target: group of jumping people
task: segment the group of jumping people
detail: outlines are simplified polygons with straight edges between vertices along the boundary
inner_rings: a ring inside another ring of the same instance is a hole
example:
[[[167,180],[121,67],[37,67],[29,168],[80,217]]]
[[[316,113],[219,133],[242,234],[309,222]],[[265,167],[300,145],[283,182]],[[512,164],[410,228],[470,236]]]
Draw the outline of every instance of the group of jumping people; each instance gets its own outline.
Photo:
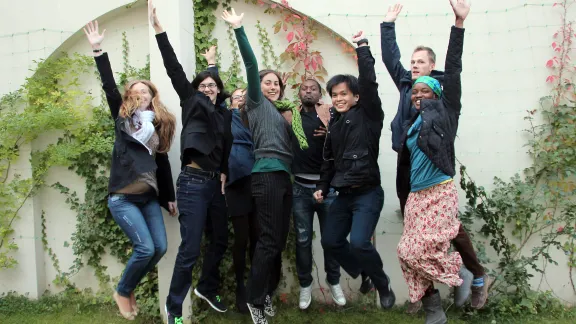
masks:
[[[375,287],[383,310],[393,307],[396,301],[389,276],[384,271],[382,258],[371,242],[384,202],[378,160],[384,116],[369,42],[360,31],[351,40],[357,45],[358,75],[335,75],[327,82],[326,89],[332,104],[322,104],[322,87],[316,79],[304,80],[298,89],[299,107],[283,100],[286,81],[277,70],[261,70],[242,25],[244,14],[224,11],[221,18],[233,27],[246,72],[247,88],[227,93],[216,66],[216,47],[212,47],[204,53],[208,68],[189,81],[149,0],[149,17],[167,73],[180,100],[182,127],[180,138],[181,170],[174,189],[168,155],[176,128],[176,118],[161,102],[157,89],[149,80],[137,80],[127,83],[122,94],[115,82],[108,56],[101,48],[105,30],[100,34],[97,22],[90,22],[84,30],[91,46],[115,127],[115,134],[109,186],[108,205],[114,219],[132,242],[133,252],[113,295],[123,317],[132,321],[138,313],[134,290],[144,276],[155,267],[167,250],[167,238],[161,208],[178,217],[181,237],[165,308],[168,323],[182,323],[182,305],[192,285],[192,272],[200,253],[203,233],[209,242],[204,252],[201,275],[193,293],[219,312],[227,312],[227,307],[219,296],[220,276],[219,267],[228,245],[228,221],[232,222],[234,231],[233,258],[236,281],[236,310],[250,315],[255,324],[268,323],[266,318],[276,315],[271,301],[281,279],[282,259],[292,216],[296,238],[296,266],[300,288],[299,308],[307,309],[312,302],[312,246],[314,213],[318,215],[326,279],[334,304],[346,305],[346,298],[340,285],[340,266],[353,278],[361,278],[360,292],[365,294]],[[458,219],[458,194],[455,182],[455,140],[461,108],[461,81],[464,22],[470,10],[467,0],[449,0],[456,18],[451,31],[444,72],[434,70],[436,56],[431,48],[420,46],[413,51],[409,71],[402,66],[395,33],[395,21],[403,7],[398,4],[390,7],[381,25],[382,59],[400,93],[398,109],[392,124],[392,148],[398,154],[396,186],[405,228],[396,251],[409,289],[409,314],[424,309],[427,324],[438,324],[447,322],[435,282],[455,287],[455,304],[462,307],[470,298],[472,308],[482,308],[486,302],[489,279],[478,261],[470,240]],[[250,258],[250,271],[245,285],[246,254]],[[452,242],[456,252],[448,252]]]

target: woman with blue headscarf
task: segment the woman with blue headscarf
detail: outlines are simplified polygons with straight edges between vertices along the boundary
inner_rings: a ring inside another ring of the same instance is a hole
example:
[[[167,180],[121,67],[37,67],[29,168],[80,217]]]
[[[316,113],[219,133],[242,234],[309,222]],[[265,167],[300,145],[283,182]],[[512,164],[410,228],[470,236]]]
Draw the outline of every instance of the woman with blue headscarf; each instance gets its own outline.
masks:
[[[456,22],[451,31],[445,66],[444,89],[436,79],[426,76],[418,78],[414,83],[411,97],[412,103],[418,112],[404,130],[399,158],[399,170],[406,173],[401,179],[409,179],[410,184],[402,187],[411,188],[405,210],[404,229],[397,251],[404,277],[409,287],[409,296],[412,304],[421,299],[426,315],[426,324],[442,324],[447,322],[438,291],[434,287],[434,282],[444,283],[450,286],[460,286],[463,280],[458,276],[462,261],[458,252],[448,253],[451,240],[457,236],[460,225],[458,218],[458,191],[453,179],[455,175],[455,156],[454,143],[456,136],[461,108],[461,86],[462,56],[464,33],[463,23],[470,10],[470,5],[464,0],[450,0],[456,17]]]

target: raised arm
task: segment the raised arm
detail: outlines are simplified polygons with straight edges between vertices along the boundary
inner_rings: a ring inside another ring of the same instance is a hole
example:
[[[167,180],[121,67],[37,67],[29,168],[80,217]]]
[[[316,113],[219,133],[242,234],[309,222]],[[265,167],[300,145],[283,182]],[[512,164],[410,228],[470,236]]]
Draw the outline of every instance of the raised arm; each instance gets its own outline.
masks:
[[[358,63],[359,75],[358,79],[359,83],[359,101],[368,116],[371,120],[384,120],[384,114],[381,101],[378,92],[378,84],[376,81],[375,64],[375,60],[372,55],[368,45],[368,41],[364,36],[363,32],[358,32],[353,38],[353,42],[358,44],[358,48],[356,50],[358,58]]]
[[[215,74],[218,75],[219,73],[218,69],[216,65],[216,51],[217,47],[218,46],[214,45],[207,50],[203,53],[200,54],[203,56],[207,63],[207,70],[210,71]]]
[[[452,27],[450,37],[446,58],[443,91],[443,95],[442,99],[446,107],[459,115],[462,107],[461,102],[461,96],[462,92],[461,87],[462,58],[464,35],[464,22],[470,10],[470,5],[464,0],[450,0],[456,18],[455,25]]]
[[[246,110],[251,108],[248,103],[252,102],[257,104],[261,102],[262,96],[260,85],[259,71],[257,61],[244,30],[242,26],[242,22],[244,14],[237,15],[234,9],[231,9],[231,13],[225,10],[222,15],[222,19],[224,20],[234,28],[235,33],[240,52],[243,59],[246,71],[248,84],[247,89],[247,95],[249,100],[247,101]]]
[[[104,29],[101,35],[99,32],[98,21],[89,22],[84,29],[84,31],[91,46],[93,51],[96,64],[102,82],[102,86],[105,93],[106,97],[113,120],[118,117],[120,107],[122,103],[122,97],[119,91],[114,78],[109,59],[107,53],[102,52],[101,44],[104,38],[105,31]]]
[[[188,80],[183,68],[179,62],[174,50],[169,41],[166,33],[160,23],[156,13],[156,9],[153,5],[152,0],[148,0],[148,11],[150,22],[156,33],[156,38],[166,71],[171,80],[173,87],[177,93],[181,101],[184,101],[193,95],[195,91]]]
[[[397,4],[389,8],[388,12],[380,26],[381,30],[381,47],[382,59],[393,81],[398,88],[400,88],[400,81],[404,78],[411,79],[411,73],[403,67],[400,61],[401,57],[399,49],[397,44],[395,30],[395,21],[402,9],[402,4]]]

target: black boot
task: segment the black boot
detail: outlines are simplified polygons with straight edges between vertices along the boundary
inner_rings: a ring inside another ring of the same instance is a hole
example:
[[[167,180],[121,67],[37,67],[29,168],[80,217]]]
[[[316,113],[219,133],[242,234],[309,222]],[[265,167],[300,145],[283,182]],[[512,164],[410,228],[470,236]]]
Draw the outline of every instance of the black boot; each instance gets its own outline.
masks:
[[[380,304],[383,309],[388,309],[392,308],[395,304],[396,298],[391,286],[390,278],[386,275],[387,282],[386,286],[378,290],[379,294]]]
[[[447,318],[442,306],[441,298],[437,289],[434,294],[430,296],[426,296],[421,300],[426,316],[425,324],[447,324]]]
[[[368,276],[362,271],[361,274],[361,278],[362,282],[359,290],[362,294],[366,294],[371,291],[374,287],[373,283],[372,282]]]
[[[246,289],[243,283],[239,283],[237,284],[236,293],[236,308],[240,314],[248,314],[249,310],[247,304]]]

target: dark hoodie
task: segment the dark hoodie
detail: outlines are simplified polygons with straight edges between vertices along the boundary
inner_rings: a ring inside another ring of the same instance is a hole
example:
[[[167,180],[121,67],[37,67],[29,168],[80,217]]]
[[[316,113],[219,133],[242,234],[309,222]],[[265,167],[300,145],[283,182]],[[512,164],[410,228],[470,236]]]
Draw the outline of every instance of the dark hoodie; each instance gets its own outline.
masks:
[[[399,90],[400,98],[397,112],[391,123],[392,139],[392,147],[394,151],[399,152],[402,145],[401,138],[405,128],[416,113],[416,111],[411,102],[411,91],[413,83],[411,72],[403,67],[400,61],[400,52],[396,41],[395,28],[395,23],[382,22],[381,25],[381,49],[383,61],[393,81]],[[430,76],[438,80],[442,86],[444,79],[444,72],[433,70]]]

